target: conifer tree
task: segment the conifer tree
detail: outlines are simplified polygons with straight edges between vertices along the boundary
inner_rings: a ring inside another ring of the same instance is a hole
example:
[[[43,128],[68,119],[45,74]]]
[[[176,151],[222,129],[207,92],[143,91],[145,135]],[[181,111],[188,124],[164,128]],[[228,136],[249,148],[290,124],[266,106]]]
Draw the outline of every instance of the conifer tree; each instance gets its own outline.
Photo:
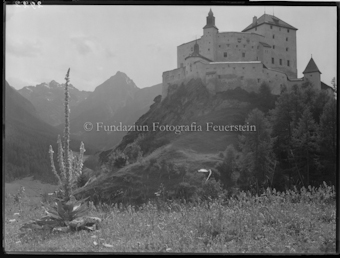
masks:
[[[223,170],[221,174],[221,179],[224,185],[227,186],[232,186],[233,183],[237,183],[235,182],[237,181],[232,179],[236,177],[234,176],[237,172],[236,173],[237,167],[237,152],[234,147],[233,145],[229,145],[225,151],[225,158],[223,163],[225,163],[221,165],[222,170]]]
[[[292,139],[292,143],[294,155],[299,163],[299,167],[303,169],[306,178],[303,183],[307,186],[310,185],[310,177],[311,171],[317,169],[316,162],[318,157],[317,156],[318,148],[319,148],[317,140],[318,138],[318,126],[315,122],[313,118],[309,108],[306,108],[301,117],[296,127],[293,132]]]
[[[324,173],[327,178],[331,181],[335,182],[336,164],[336,155],[337,133],[337,104],[335,99],[330,98],[325,106],[322,114],[320,118],[319,135],[320,154],[322,157],[322,161],[324,168]]]
[[[274,162],[275,158],[272,151],[272,148],[274,140],[271,136],[271,126],[269,122],[264,115],[263,112],[255,108],[248,116],[245,122],[256,126],[256,132],[243,132],[242,136],[240,136],[240,145],[243,155],[243,177],[251,178],[252,177],[256,186],[257,192],[259,191],[259,187],[264,185],[267,180],[272,180],[273,172],[270,165]]]

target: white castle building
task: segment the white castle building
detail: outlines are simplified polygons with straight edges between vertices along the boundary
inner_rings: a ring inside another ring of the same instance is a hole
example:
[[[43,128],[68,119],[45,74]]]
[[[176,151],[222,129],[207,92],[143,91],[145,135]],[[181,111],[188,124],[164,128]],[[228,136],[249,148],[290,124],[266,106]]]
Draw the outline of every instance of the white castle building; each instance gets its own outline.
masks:
[[[162,100],[167,96],[169,85],[176,84],[195,78],[201,78],[211,92],[217,92],[235,88],[239,86],[248,91],[256,91],[264,81],[271,87],[272,94],[280,94],[283,88],[289,89],[295,84],[300,85],[308,80],[318,89],[326,89],[330,94],[334,94],[334,89],[321,81],[321,73],[312,57],[303,73],[305,77],[297,78],[297,43],[296,33],[297,29],[273,15],[265,14],[258,18],[254,17],[251,24],[245,28],[242,32],[220,32],[215,24],[215,18],[212,11],[210,10],[207,17],[206,24],[203,28],[203,35],[198,39],[183,44],[177,47],[177,68],[163,73],[163,85]]]

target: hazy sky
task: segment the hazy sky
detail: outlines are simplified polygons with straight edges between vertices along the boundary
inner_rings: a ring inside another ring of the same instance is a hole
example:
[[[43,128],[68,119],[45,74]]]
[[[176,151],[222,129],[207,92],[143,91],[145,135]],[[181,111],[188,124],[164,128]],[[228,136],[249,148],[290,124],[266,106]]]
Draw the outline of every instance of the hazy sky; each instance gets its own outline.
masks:
[[[79,89],[93,91],[95,87],[120,71],[125,73],[141,88],[151,86],[162,82],[162,75],[163,71],[175,69],[177,62],[177,46],[181,44],[202,36],[207,14],[211,7],[216,19],[216,24],[220,32],[229,31],[241,31],[251,23],[253,16],[259,17],[265,12],[273,15],[273,7],[253,6],[117,6],[113,5],[89,6],[43,5],[39,8],[6,5],[6,80],[16,89],[53,80],[63,84],[67,69],[71,67],[70,82]],[[336,19],[336,7],[301,7],[275,6],[274,11],[275,16],[297,28],[297,49],[298,77],[302,77],[302,73],[312,55],[319,69],[322,73],[321,77],[322,81],[329,85],[332,78],[336,76],[336,40],[337,36]]]

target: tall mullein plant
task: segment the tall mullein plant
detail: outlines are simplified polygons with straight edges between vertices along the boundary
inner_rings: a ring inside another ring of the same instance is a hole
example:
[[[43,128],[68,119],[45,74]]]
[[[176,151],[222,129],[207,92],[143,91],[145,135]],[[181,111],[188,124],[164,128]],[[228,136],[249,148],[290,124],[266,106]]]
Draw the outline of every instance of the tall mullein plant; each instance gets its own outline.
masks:
[[[72,158],[69,147],[70,137],[70,127],[69,116],[70,112],[69,103],[69,94],[68,90],[69,76],[70,68],[69,68],[66,75],[65,80],[66,80],[65,87],[65,117],[64,138],[64,155],[65,177],[65,182],[64,186],[65,194],[65,201],[68,201],[69,199],[70,194],[71,190],[71,182],[72,174],[71,168],[72,170]]]
[[[83,155],[85,151],[83,142],[81,143],[80,150],[80,154],[78,158],[72,152],[69,148],[70,138],[70,125],[69,116],[70,112],[69,103],[69,90],[68,92],[69,74],[70,70],[69,68],[65,78],[66,81],[65,86],[65,123],[63,143],[59,135],[57,140],[58,148],[58,154],[57,158],[59,167],[59,170],[56,169],[54,164],[53,155],[54,152],[51,145],[49,151],[50,155],[52,171],[57,178],[61,187],[64,191],[63,201],[68,202],[72,193],[72,187],[74,184],[74,182],[82,172],[83,162]]]

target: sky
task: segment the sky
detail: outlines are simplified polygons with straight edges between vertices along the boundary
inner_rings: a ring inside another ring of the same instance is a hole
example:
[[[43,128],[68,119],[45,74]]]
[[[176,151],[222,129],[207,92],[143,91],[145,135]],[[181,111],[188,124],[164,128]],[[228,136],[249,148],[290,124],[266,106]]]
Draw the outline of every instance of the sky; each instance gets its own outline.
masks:
[[[118,71],[126,73],[135,83],[140,88],[148,87],[162,82],[162,72],[177,68],[177,46],[202,36],[208,13],[211,7],[215,17],[215,23],[220,32],[233,31],[240,32],[252,22],[253,16],[259,17],[265,13],[272,14],[298,29],[297,34],[297,52],[298,78],[303,77],[302,73],[312,55],[321,73],[321,80],[329,85],[337,70],[337,47],[336,7],[280,6],[164,6],[84,5],[42,5],[38,7],[14,5],[6,5],[5,38],[5,79],[16,89],[54,80],[59,83],[63,83],[68,68],[71,68],[70,77],[70,83],[80,90],[92,91],[99,85],[114,75]]]

